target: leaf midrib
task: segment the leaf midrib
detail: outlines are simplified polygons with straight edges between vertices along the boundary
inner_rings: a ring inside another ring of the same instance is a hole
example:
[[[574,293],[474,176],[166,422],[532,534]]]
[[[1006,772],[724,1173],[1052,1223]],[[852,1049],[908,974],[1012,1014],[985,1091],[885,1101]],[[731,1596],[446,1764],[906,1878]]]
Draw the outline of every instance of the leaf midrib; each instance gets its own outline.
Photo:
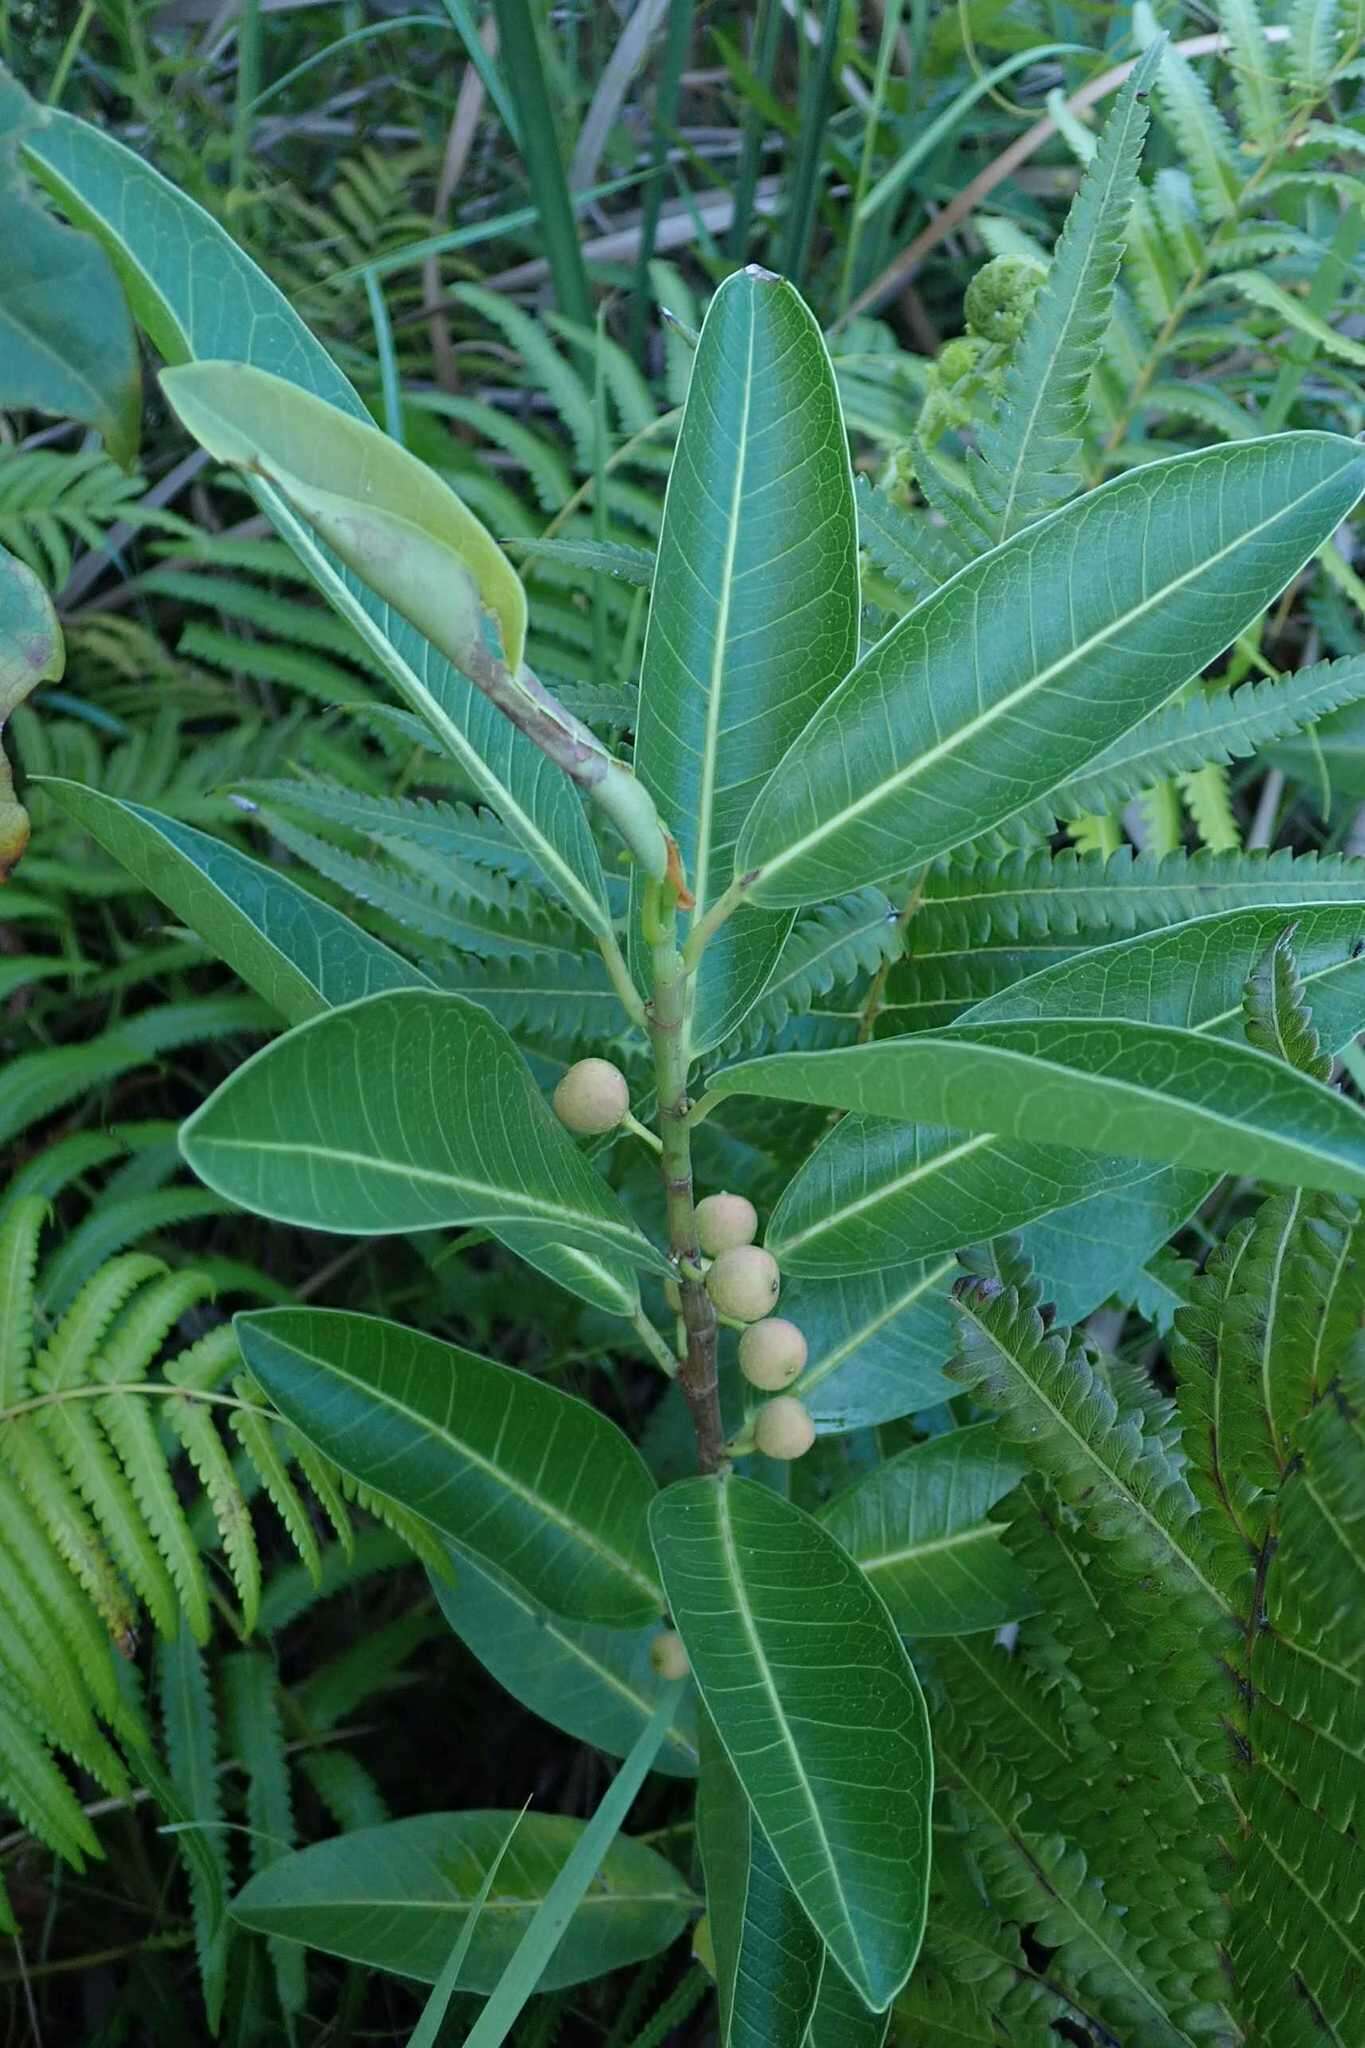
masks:
[[[530,1489],[505,1466],[499,1465],[444,1425],[369,1381],[328,1359],[325,1364],[309,1352],[275,1334],[271,1341],[316,1371],[321,1371],[377,1402],[414,1425],[418,1433],[437,1438],[485,1475],[494,1479],[524,1503],[556,1524],[570,1539],[600,1557],[638,1586],[663,1611],[663,1591],[631,1561],[581,1523],[573,1520],[549,1498]]]
[[[839,1227],[846,1221],[903,1192],[917,1182],[976,1152],[993,1141],[991,1134],[976,1134],[926,1160],[919,1161],[910,1169],[841,1207],[826,1211],[819,1221],[793,1235],[768,1243],[775,1256],[789,1255],[814,1238],[818,1238]]]
[[[1177,577],[1047,667],[896,772],[760,865],[755,880],[767,881],[854,820],[910,784],[1012,712],[1132,624],[1169,601],[1172,596],[1229,557],[1250,546],[1262,534],[1293,515],[1325,488],[1330,480],[1325,478],[1252,528],[1240,530],[1236,538]],[[997,548],[976,563],[969,564],[925,603],[936,603],[1000,552]],[[1159,710],[1182,685],[1177,683],[1152,710]],[[838,694],[830,702],[830,725],[837,716]],[[864,665],[860,663],[847,680],[851,683]],[[1079,780],[1082,770],[1062,780]]]
[[[922,1542],[913,1542],[904,1548],[869,1557],[854,1551],[855,1560],[865,1573],[890,1570],[899,1565],[915,1562],[922,1558],[978,1543],[989,1538],[998,1541],[1002,1534],[1001,1526],[983,1521],[962,1529]]]
[[[337,1147],[196,1134],[199,1148],[247,1152],[253,1155],[270,1154],[350,1166],[403,1179],[410,1179],[468,1192],[505,1205],[492,1213],[496,1220],[514,1220],[531,1211],[531,1220],[570,1225],[620,1237],[638,1253],[649,1246],[629,1224],[598,1216],[595,1212],[563,1208],[520,1191],[511,1191],[462,1176]]]
[[[693,884],[696,901],[694,916],[699,921],[708,906],[709,869],[714,820],[715,783],[719,760],[719,744],[730,613],[733,599],[741,508],[747,467],[756,323],[751,293],[746,300],[748,319],[747,356],[721,584],[711,659],[702,758],[702,782],[699,794]]]
[[[932,1291],[940,1281],[959,1269],[956,1257],[950,1256],[924,1272],[911,1288],[897,1298],[878,1316],[859,1326],[857,1330],[846,1337],[838,1348],[825,1355],[804,1373],[795,1385],[795,1392],[803,1398],[839,1369],[854,1352],[924,1294]]]
[[[739,1620],[775,1720],[781,1740],[805,1800],[807,1811],[824,1853],[825,1865],[835,1891],[854,1954],[866,1978],[866,1961],[849,1906],[837,1860],[833,1851],[799,1751],[792,1738],[786,1713],[776,1689],[744,1583],[741,1563],[730,1513],[728,1484],[722,1480],[715,1487],[717,1529]],[[786,1875],[786,1867],[769,1836],[774,1852]],[[741,1779],[744,1774],[735,1760]]]

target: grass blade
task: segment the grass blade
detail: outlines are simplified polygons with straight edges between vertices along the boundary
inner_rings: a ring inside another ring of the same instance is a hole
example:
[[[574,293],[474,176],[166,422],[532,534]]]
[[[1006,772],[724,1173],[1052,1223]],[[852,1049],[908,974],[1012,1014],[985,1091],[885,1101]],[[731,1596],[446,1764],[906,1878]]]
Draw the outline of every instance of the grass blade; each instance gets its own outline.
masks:
[[[569,319],[590,331],[593,323],[592,300],[574,216],[573,204],[559,147],[556,123],[529,0],[494,0],[503,64],[517,107],[517,127],[522,139],[520,147],[540,221],[559,308]]]
[[[540,1980],[577,1907],[586,1896],[608,1847],[618,1834],[671,1725],[685,1680],[663,1687],[653,1715],[537,1911],[504,1975],[468,2038],[464,2048],[500,2048]]]

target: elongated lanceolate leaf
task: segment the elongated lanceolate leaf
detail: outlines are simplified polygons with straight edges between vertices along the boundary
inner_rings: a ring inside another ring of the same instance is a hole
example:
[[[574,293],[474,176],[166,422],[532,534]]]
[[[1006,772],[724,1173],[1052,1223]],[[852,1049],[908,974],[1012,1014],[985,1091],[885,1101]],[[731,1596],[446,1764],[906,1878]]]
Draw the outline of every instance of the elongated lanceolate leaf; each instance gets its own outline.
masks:
[[[714,1095],[744,1092],[906,1119],[925,1114],[965,1130],[989,1128],[998,1134],[1302,1185],[1365,1194],[1365,1114],[1335,1091],[1292,1071],[1266,1054],[1169,1025],[1052,1017],[957,1026],[951,1031],[845,1050],[780,1056],[729,1070],[715,1080]]]
[[[477,1920],[460,1979],[461,1989],[487,1994],[494,1990],[538,1907],[584,1831],[584,1821],[554,1814],[479,1812],[427,1814],[345,1834],[278,1860],[252,1880],[231,1904],[232,1917],[241,1925],[424,1982],[436,1982],[466,1915],[473,1913],[489,1865],[517,1827]],[[597,1883],[578,1907],[538,1986],[547,1992],[656,1955],[677,1936],[693,1907],[693,1898],[679,1872],[647,1844],[619,1835],[605,1854]]]
[[[890,2014],[870,2013],[854,1988],[832,1960],[828,1960],[822,1977],[819,1995],[802,2048],[884,2048],[891,2022]]]
[[[678,839],[700,918],[730,882],[735,837],[758,791],[789,745],[856,660],[859,604],[856,529],[848,448],[832,370],[818,326],[791,284],[754,266],[727,279],[710,302],[692,369],[688,398],[668,486],[642,673],[635,767]],[[709,947],[701,973],[692,1041],[702,1051],[733,1031],[771,973],[791,921],[785,912],[730,921]]]
[[[102,241],[123,282],[137,320],[168,364],[217,359],[252,364],[291,381],[363,424],[370,420],[361,399],[282,294],[210,215],[111,135],[55,110],[43,126],[23,137],[25,160],[72,220]],[[534,859],[549,883],[591,928],[603,932],[610,922],[600,861],[580,799],[568,780],[404,618],[313,538],[276,490],[258,484],[261,502],[329,600],[358,631],[406,703],[421,716],[479,793]]]
[[[1102,1137],[1085,1153],[1003,1132],[890,1123],[872,1116],[842,1119],[796,1172],[773,1212],[766,1240],[787,1271],[814,1276],[845,1275],[940,1253],[1008,1231],[1101,1194],[1148,1181],[1151,1172],[1127,1158],[1098,1156]],[[1113,1018],[1180,1027],[1243,1044],[1242,989],[1247,977],[1290,922],[1310,1004],[1326,1044],[1336,1052],[1365,1026],[1365,960],[1354,956],[1365,923],[1365,884],[1340,877],[1344,901],[1267,903],[1197,919],[1099,947],[1027,977],[967,1011],[940,1040],[951,1043],[959,1026],[1024,1018]],[[1190,1213],[1199,1196],[1185,1188],[1174,1196],[1181,1215]],[[1057,1278],[1040,1248],[1040,1269]],[[1294,896],[1287,874],[1281,884],[1286,899]],[[1205,1161],[1215,1175],[1222,1161]]]
[[[354,922],[278,872],[246,856],[227,843],[144,806],[59,778],[42,778],[42,788],[65,813],[213,948],[214,953],[290,1023],[386,989],[429,986],[425,975]]]
[[[714,1728],[703,1715],[701,1776],[697,1805],[697,1835],[706,1879],[707,1915],[716,1962],[720,2048],[804,2048],[826,1964],[825,1945],[786,1880]]]
[[[914,609],[863,659],[792,746],[759,796],[738,838],[736,874],[754,874],[750,900],[774,908],[812,902],[926,862],[1019,812],[1069,778],[1201,670],[1269,603],[1347,513],[1365,487],[1365,452],[1344,437],[1297,432],[1176,457],[1125,475],[1048,516],[968,567]]]
[[[349,566],[460,667],[492,634],[502,645],[489,648],[514,674],[521,662],[526,632],[526,597],[519,579],[485,528],[436,474],[387,434],[268,370],[234,361],[201,361],[166,370],[161,384],[182,423],[216,460],[269,480]]]
[[[1000,1444],[994,1424],[986,1421],[926,1440],[890,1458],[836,1498],[819,1518],[853,1556],[885,1601],[898,1627],[908,1636],[955,1635],[996,1628],[1033,1610],[1036,1604],[1026,1579],[1000,1540],[1002,1529],[986,1519],[987,1511],[1025,1475],[1026,1465]]]
[[[272,869],[245,856],[230,845],[143,806],[56,778],[43,778],[44,790],[137,878],[207,940],[217,954],[291,1023],[387,989],[429,987],[427,976],[351,920]],[[638,1304],[638,1285],[628,1260],[559,1243],[545,1226],[513,1223],[490,1227],[508,1248],[556,1281],[608,1313],[629,1316]]]
[[[657,1624],[635,1629],[565,1620],[530,1598],[488,1560],[479,1564],[468,1550],[453,1550],[450,1578],[430,1577],[433,1591],[450,1626],[497,1681],[527,1709],[582,1742],[613,1755],[625,1756],[648,1724],[663,1686],[649,1654],[659,1632]],[[659,1751],[654,1768],[676,1777],[695,1777],[698,1761],[694,1690],[688,1689]]]
[[[388,1321],[344,1311],[288,1308],[238,1316],[236,1327],[246,1363],[279,1409],[317,1448],[360,1481],[392,1496],[505,1573],[529,1596],[568,1618],[627,1626],[658,1614],[662,1603],[650,1561],[646,1516],[654,1485],[636,1450],[607,1417],[545,1382]]]
[[[181,1128],[181,1148],[189,1164],[211,1187],[259,1213],[287,1222],[346,1233],[375,1234],[463,1224],[516,1225],[594,1255],[618,1256],[663,1272],[666,1265],[554,1117],[511,1039],[484,1011],[462,997],[416,990],[387,993],[336,1010],[298,1027],[242,1065]]]
[[[992,541],[1002,541],[1079,487],[1081,433],[1086,419],[1089,383],[1112,313],[1114,283],[1122,254],[1148,122],[1148,88],[1160,52],[1155,47],[1144,55],[1119,92],[1093,158],[1086,169],[1032,312],[1006,374],[1000,402],[980,437],[981,463],[972,473],[986,513]]]
[[[110,457],[127,467],[136,457],[141,407],[141,391],[136,339],[124,296],[103,249],[87,235],[62,225],[31,197],[14,160],[17,145],[52,118],[7,74],[0,74],[0,221],[6,254],[5,292],[0,303],[0,406],[9,411],[31,408],[92,426],[101,434]]]
[[[667,1596],[706,1707],[784,1875],[837,1962],[870,2007],[884,2011],[910,1974],[921,1943],[927,1895],[933,1762],[926,1713],[915,1675],[883,1603],[835,1538],[793,1505],[749,1481],[705,1478],[674,1485],[656,1498],[649,1519]]]
[[[65,655],[62,635],[52,603],[34,572],[0,548],[0,732],[7,718],[40,681],[59,679],[63,672]],[[0,883],[4,882],[27,846],[30,822],[26,809],[15,800],[11,772],[0,742]]]

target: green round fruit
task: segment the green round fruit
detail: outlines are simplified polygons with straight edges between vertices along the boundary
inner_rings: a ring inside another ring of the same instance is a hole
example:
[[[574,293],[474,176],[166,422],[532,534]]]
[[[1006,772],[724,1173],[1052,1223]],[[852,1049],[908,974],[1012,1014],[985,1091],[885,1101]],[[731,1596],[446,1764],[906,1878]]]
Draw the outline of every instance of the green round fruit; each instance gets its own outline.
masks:
[[[619,1126],[629,1110],[629,1089],[625,1077],[613,1063],[597,1058],[586,1058],[571,1066],[561,1079],[554,1092],[553,1109],[566,1128],[578,1135],[600,1135]]]
[[[722,1314],[747,1323],[756,1322],[770,1313],[777,1303],[780,1287],[780,1273],[776,1262],[768,1252],[749,1243],[726,1251],[715,1260],[706,1276],[706,1287],[716,1308]]]
[[[797,1325],[784,1318],[769,1317],[751,1325],[740,1337],[738,1352],[741,1371],[750,1384],[769,1392],[780,1391],[798,1377],[807,1362],[808,1350],[806,1339]]]
[[[788,1395],[778,1395],[760,1410],[755,1423],[755,1443],[760,1453],[777,1460],[792,1461],[806,1454],[815,1442],[815,1426],[809,1411],[798,1398]]]
[[[728,1250],[751,1244],[757,1232],[758,1216],[753,1204],[744,1197],[727,1193],[720,1193],[704,1197],[696,1206],[696,1223],[700,1247],[703,1253],[714,1257]]]

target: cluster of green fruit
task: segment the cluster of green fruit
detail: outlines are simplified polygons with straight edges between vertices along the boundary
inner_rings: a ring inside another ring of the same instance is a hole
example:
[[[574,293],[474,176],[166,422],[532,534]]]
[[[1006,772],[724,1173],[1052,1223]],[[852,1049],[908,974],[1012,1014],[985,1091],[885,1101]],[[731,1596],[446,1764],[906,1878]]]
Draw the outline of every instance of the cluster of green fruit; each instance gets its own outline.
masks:
[[[772,1254],[754,1243],[759,1221],[754,1205],[743,1196],[723,1192],[706,1196],[696,1205],[695,1218],[705,1286],[720,1320],[741,1330],[738,1351],[741,1372],[750,1385],[773,1397],[762,1406],[754,1424],[754,1444],[763,1455],[787,1461],[803,1456],[815,1442],[814,1422],[802,1401],[782,1391],[802,1373],[808,1356],[806,1339],[796,1323],[773,1314],[780,1293],[780,1271]],[[565,1127],[579,1135],[601,1135],[630,1121],[628,1084],[622,1072],[608,1061],[591,1057],[574,1064],[561,1079],[553,1097],[554,1110]],[[681,1296],[676,1279],[665,1287],[671,1307],[681,1311]]]

